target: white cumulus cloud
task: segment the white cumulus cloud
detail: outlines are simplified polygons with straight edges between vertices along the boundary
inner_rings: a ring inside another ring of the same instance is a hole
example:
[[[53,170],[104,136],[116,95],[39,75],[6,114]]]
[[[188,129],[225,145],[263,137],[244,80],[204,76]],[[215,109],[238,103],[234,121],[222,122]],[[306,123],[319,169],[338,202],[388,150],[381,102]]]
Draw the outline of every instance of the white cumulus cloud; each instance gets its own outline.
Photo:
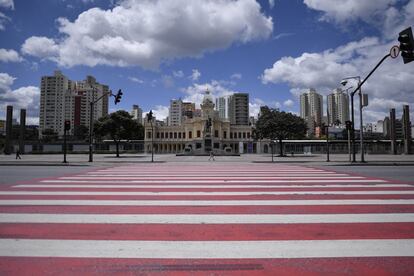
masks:
[[[15,78],[6,73],[0,73],[0,117],[5,117],[5,111],[7,105],[13,105],[15,114],[17,113],[17,117],[20,115],[18,110],[23,108],[27,110],[27,122],[30,124],[37,124],[38,122],[39,109],[40,91],[38,87],[32,86],[21,87],[14,90],[10,87],[13,85]]]
[[[58,18],[60,37],[56,38],[41,37],[50,47],[45,46],[43,50],[36,46],[40,41],[39,37],[29,38],[24,44],[22,49],[25,54],[46,58],[56,61],[59,65],[69,67],[77,65],[95,66],[100,65],[127,66],[136,65],[149,69],[157,68],[160,63],[182,57],[198,57],[209,51],[224,49],[235,43],[245,43],[269,37],[273,30],[272,18],[264,15],[259,4],[254,0],[194,0],[190,1],[182,0],[171,1],[167,0],[152,1],[148,0],[125,0],[120,2],[112,9],[105,10],[98,8],[92,8],[80,14],[73,22],[65,18]]]
[[[195,69],[193,69],[190,78],[192,81],[197,81],[201,76],[201,72],[200,74],[199,70]]]
[[[8,49],[0,49],[0,61],[3,62],[18,62],[22,61],[22,59],[19,54],[15,50],[11,49],[7,50]]]

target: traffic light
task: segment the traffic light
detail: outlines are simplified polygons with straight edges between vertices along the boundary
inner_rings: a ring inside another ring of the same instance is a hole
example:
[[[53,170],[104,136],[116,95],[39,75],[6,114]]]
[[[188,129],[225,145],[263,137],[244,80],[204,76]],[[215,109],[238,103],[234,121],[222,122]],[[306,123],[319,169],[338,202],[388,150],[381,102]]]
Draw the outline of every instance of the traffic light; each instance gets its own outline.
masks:
[[[352,122],[348,120],[348,121],[345,122],[346,128],[347,130],[351,130],[352,128]]]
[[[115,96],[114,102],[115,104],[119,103],[123,94],[121,90],[120,88]]]
[[[400,46],[399,46],[404,63],[405,64],[414,61],[414,42],[413,35],[411,27],[408,28],[399,33],[398,41],[400,42]]]
[[[153,117],[153,113],[151,109],[147,115],[147,117],[148,121],[152,121]]]
[[[69,120],[65,120],[64,125],[64,130],[66,131],[70,130],[71,126],[71,121]]]

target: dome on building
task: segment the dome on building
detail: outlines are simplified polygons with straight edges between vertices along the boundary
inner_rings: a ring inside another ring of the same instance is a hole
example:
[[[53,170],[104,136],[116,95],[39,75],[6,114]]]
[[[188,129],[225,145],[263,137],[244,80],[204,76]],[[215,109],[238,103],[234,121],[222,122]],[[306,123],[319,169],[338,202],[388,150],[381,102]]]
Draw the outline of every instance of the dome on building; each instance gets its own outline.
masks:
[[[204,104],[202,105],[208,104],[212,104],[213,102],[213,98],[208,89],[206,89],[202,103]]]

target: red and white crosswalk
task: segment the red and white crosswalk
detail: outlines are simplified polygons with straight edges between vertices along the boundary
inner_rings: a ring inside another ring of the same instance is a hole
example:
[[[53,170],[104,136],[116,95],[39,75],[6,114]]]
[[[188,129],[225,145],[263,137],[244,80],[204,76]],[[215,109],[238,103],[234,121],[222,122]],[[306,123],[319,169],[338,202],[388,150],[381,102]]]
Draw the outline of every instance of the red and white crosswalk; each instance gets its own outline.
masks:
[[[34,275],[147,274],[156,273],[192,275],[196,273],[219,275],[225,274],[244,275],[339,275],[343,274],[396,275],[414,275],[414,185],[294,165],[217,163],[211,164],[182,164],[167,163],[131,165],[98,169],[77,175],[59,177],[11,185],[0,190],[0,275]]]

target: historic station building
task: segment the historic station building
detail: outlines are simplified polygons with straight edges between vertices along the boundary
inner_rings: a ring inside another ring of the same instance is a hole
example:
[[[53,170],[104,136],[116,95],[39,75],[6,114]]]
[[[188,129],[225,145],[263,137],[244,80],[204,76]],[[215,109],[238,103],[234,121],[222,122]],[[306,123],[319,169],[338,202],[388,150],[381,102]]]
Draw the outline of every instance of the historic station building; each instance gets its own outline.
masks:
[[[144,123],[145,131],[145,151],[150,154],[153,142],[154,153],[175,153],[198,154],[204,154],[212,151],[217,154],[252,153],[256,153],[257,147],[252,137],[252,126],[248,125],[232,125],[228,119],[220,118],[218,111],[214,110],[213,99],[208,90],[206,91],[201,105],[201,115],[190,118],[186,117],[180,125],[166,126],[159,123],[150,123],[146,119]]]

